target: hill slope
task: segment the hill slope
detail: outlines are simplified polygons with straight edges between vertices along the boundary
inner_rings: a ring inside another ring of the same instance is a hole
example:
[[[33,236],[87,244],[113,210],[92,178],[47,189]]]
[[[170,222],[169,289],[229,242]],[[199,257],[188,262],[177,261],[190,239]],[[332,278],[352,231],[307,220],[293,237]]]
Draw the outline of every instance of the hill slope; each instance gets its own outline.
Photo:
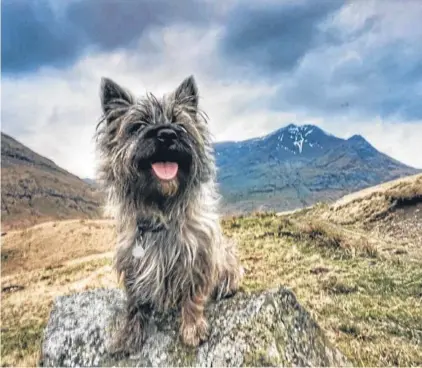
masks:
[[[287,215],[260,212],[250,216],[228,217],[221,221],[225,234],[237,243],[241,263],[247,273],[241,287],[247,291],[262,290],[282,285],[291,289],[324,330],[331,342],[350,358],[354,366],[422,366],[422,332],[422,297],[422,174],[384,184],[346,197],[330,205],[319,205]],[[11,231],[2,238],[2,305],[1,354],[3,366],[36,366],[39,355],[39,346],[53,300],[57,296],[100,287],[117,287],[117,278],[112,268],[112,257],[116,234],[113,223],[107,220],[66,221],[45,223],[23,230]]]
[[[348,193],[401,177],[421,172],[405,165],[378,151],[361,136],[356,135],[346,140],[338,138],[325,132],[316,126],[308,125],[298,126],[291,124],[266,136],[239,142],[222,142],[215,145],[216,156],[219,173],[218,179],[224,200],[224,207],[229,210],[240,211],[245,210],[249,211],[261,207],[280,211],[309,206],[319,201],[334,200]]]
[[[2,225],[3,229],[17,226],[33,224],[50,219],[83,218],[97,218],[100,213],[100,197],[89,184],[59,167],[52,161],[34,152],[8,135],[1,133],[1,203]]]

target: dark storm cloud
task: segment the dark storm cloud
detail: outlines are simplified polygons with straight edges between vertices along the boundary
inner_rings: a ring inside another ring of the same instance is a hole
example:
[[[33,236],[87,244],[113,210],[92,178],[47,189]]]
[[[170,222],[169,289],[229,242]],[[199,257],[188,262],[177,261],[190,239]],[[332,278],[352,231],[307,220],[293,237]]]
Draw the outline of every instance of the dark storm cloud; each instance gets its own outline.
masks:
[[[399,36],[394,31],[405,29],[409,26],[406,22],[391,24],[391,18],[386,22],[385,16],[397,12],[398,17],[401,10],[391,7],[395,3],[386,1],[381,12],[369,13],[362,7],[355,10],[355,16],[363,21],[359,24],[343,23],[338,17],[348,4],[340,0],[328,1],[287,1],[258,1],[245,7],[242,1],[230,11],[219,47],[220,56],[230,65],[228,75],[249,78],[280,86],[275,98],[270,103],[270,109],[286,111],[304,111],[320,115],[346,114],[352,117],[375,117],[414,120],[422,120],[422,39],[402,32]],[[413,11],[422,11],[413,2]],[[419,24],[414,24],[413,31],[417,31]],[[387,36],[391,30],[391,39],[386,41]]]
[[[311,111],[315,114],[345,114],[357,117],[379,116],[383,119],[395,119],[409,121],[422,120],[422,49],[415,44],[402,41],[389,43],[379,47],[372,47],[359,50],[359,56],[341,60],[348,51],[347,46],[339,47],[330,55],[317,53],[308,55],[304,61],[287,82],[280,86],[279,91],[271,103],[273,109],[298,109]]]
[[[327,36],[319,29],[319,25],[344,4],[341,0],[324,1],[300,1],[258,2],[246,6],[241,2],[230,13],[221,45],[222,55],[232,61],[241,65],[251,66],[266,75],[289,70],[295,67],[300,60],[315,47],[328,40]],[[329,42],[334,42],[334,38]]]
[[[154,26],[159,27],[167,26],[181,22],[189,24],[206,24],[213,16],[213,9],[207,3],[191,0],[156,0],[152,1],[144,0],[133,1],[123,0],[74,0],[70,2],[57,2],[53,9],[51,1],[33,1],[7,0],[2,2],[2,72],[9,73],[33,72],[43,66],[64,66],[72,64],[88,49],[105,50],[111,50],[121,47],[129,47],[146,31]]]

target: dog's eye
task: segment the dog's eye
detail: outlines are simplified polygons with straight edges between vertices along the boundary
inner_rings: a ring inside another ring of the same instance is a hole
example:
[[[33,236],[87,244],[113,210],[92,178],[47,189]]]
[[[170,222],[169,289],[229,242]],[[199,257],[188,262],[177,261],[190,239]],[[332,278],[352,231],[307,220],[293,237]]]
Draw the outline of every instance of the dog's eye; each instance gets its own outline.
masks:
[[[133,134],[146,127],[147,124],[142,122],[137,122],[129,125],[127,129],[128,134]]]

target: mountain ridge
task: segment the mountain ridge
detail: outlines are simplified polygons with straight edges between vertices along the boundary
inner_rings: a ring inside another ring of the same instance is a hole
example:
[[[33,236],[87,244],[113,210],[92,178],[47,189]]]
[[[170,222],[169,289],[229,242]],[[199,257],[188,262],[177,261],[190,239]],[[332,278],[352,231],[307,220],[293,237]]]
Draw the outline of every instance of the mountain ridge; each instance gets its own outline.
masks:
[[[216,143],[214,147],[218,169],[218,180],[223,199],[223,209],[238,212],[250,211],[262,206],[265,209],[280,211],[309,206],[319,201],[331,201],[351,192],[397,178],[414,174],[422,171],[404,164],[377,150],[361,135],[356,134],[346,139],[339,138],[311,124],[300,125],[290,124],[266,135],[242,141],[228,141]]]

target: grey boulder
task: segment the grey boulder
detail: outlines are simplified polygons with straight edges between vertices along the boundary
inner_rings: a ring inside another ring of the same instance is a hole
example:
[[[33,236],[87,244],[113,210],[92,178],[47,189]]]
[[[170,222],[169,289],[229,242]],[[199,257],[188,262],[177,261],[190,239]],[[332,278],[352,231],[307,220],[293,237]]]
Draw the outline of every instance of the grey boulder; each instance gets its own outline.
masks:
[[[40,364],[44,366],[136,366],[140,367],[151,366],[320,366],[351,366],[346,358],[328,342],[318,325],[312,320],[309,314],[298,303],[293,293],[283,288],[250,294],[238,293],[235,297],[210,303],[206,310],[206,314],[210,327],[210,339],[197,348],[190,348],[182,344],[178,335],[179,323],[178,315],[175,311],[162,315],[155,315],[151,320],[148,337],[140,352],[132,355],[120,356],[110,353],[109,347],[111,333],[115,322],[124,315],[124,293],[118,289],[100,289],[57,298],[54,305],[45,331]]]

